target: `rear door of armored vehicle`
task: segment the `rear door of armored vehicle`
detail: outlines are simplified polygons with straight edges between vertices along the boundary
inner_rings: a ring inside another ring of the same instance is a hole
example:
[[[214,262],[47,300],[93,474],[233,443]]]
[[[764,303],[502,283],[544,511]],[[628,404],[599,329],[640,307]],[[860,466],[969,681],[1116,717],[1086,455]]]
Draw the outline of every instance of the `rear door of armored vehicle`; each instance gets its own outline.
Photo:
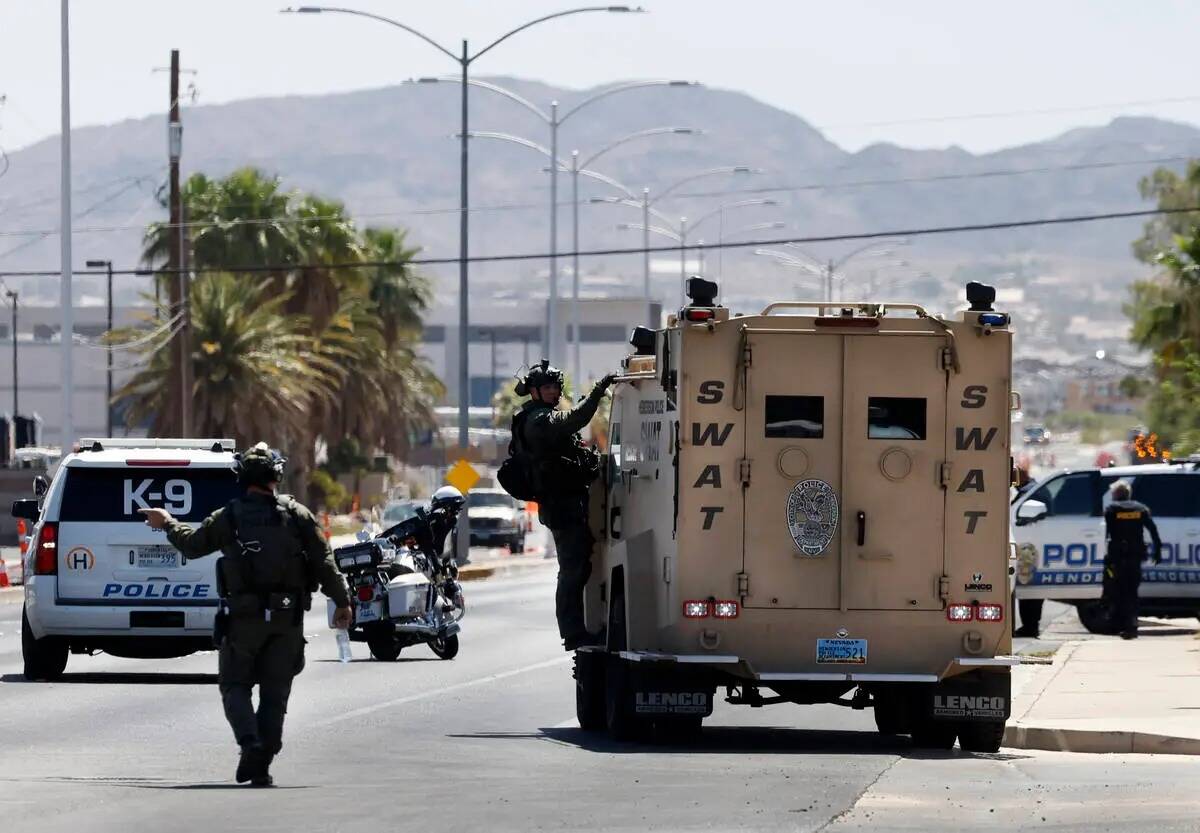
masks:
[[[745,438],[751,477],[745,491],[744,569],[749,581],[748,607],[773,608],[923,610],[942,609],[938,582],[944,571],[945,496],[939,475],[946,458],[946,373],[941,366],[945,335],[914,327],[901,331],[864,333],[814,326],[811,319],[791,319],[792,331],[776,326],[749,326],[745,334],[751,357],[746,367]]]

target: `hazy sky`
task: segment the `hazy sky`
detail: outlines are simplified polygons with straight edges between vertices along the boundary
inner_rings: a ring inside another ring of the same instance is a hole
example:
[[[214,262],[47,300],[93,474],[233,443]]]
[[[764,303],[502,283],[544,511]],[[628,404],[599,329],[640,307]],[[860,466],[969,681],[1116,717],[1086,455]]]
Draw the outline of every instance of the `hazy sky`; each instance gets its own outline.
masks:
[[[1105,122],[1121,113],[1149,114],[1200,124],[1200,54],[1191,45],[1200,26],[1199,0],[736,0],[645,0],[646,15],[587,14],[545,24],[513,38],[475,64],[476,74],[521,76],[573,87],[585,87],[627,78],[664,77],[696,79],[712,86],[740,90],[805,118],[849,150],[883,139],[916,148],[961,145],[976,152],[1044,138],[1072,127]],[[345,16],[287,16],[277,13],[287,0],[71,0],[73,124],[103,124],[164,110],[167,78],[150,70],[166,64],[170,48],[181,48],[184,66],[196,69],[200,103],[215,103],[263,95],[310,94],[387,85],[406,78],[454,70],[449,59],[399,29]],[[13,150],[59,130],[59,0],[0,0],[0,115],[0,146]],[[571,7],[561,0],[340,0],[341,4],[397,18],[456,50],[463,36],[480,45],[532,17]],[[982,119],[945,118],[992,113],[1007,115]]]

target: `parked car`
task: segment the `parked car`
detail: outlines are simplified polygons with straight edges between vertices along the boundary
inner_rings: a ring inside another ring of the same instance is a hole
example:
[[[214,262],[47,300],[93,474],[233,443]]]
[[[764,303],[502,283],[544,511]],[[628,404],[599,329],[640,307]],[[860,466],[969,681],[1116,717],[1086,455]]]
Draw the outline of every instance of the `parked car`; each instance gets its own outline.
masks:
[[[1025,444],[1036,444],[1034,445],[1048,444],[1051,439],[1051,434],[1043,425],[1031,425],[1023,429],[1023,440]]]
[[[500,489],[477,489],[469,492],[467,496],[468,519],[470,530],[470,542],[472,546],[505,546],[514,554],[523,552],[526,534],[523,504]]]

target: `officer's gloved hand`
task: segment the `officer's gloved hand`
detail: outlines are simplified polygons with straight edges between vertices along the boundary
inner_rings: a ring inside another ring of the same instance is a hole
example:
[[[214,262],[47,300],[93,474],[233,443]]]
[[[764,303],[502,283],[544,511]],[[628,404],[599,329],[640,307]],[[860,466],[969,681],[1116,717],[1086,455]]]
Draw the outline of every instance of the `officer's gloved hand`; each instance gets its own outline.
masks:
[[[616,374],[610,373],[600,379],[599,384],[600,389],[606,390],[613,384],[616,378]]]
[[[1156,548],[1153,555],[1153,564],[1157,565],[1161,564],[1163,559],[1161,552],[1161,548]]]

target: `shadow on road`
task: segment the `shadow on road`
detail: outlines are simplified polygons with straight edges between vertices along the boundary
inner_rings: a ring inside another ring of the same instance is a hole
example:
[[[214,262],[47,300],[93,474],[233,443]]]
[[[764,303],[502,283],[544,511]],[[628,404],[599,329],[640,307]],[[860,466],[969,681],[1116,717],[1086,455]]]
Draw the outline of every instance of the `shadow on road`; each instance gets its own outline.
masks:
[[[743,727],[707,726],[692,740],[660,739],[643,742],[617,742],[602,733],[585,732],[577,728],[543,728],[535,732],[451,734],[446,737],[462,739],[543,740],[564,744],[588,751],[612,754],[638,754],[674,752],[725,754],[783,754],[898,755],[915,760],[978,759],[1007,761],[1027,759],[1031,756],[1007,753],[972,753],[959,750],[938,750],[916,749],[907,739],[868,732],[799,729],[792,727]]]
[[[92,672],[88,673],[64,674],[52,683],[81,684],[133,685],[217,685],[217,675],[200,673],[133,673],[117,672],[107,673]],[[49,683],[28,681],[22,674],[5,674],[0,677],[0,683],[8,683],[45,685]]]

